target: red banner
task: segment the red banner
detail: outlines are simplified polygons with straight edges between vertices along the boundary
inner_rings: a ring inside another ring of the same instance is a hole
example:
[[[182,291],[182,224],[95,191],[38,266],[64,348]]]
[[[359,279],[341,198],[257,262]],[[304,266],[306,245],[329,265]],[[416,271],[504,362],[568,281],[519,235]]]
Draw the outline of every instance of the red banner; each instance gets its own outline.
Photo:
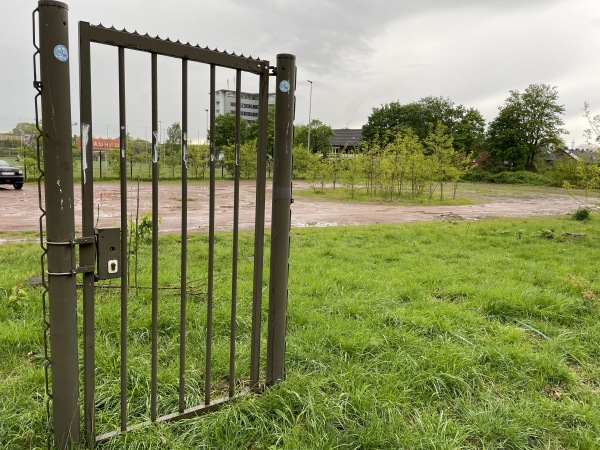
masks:
[[[110,139],[96,138],[92,138],[92,150],[103,150],[107,151],[112,150],[119,150],[120,146],[120,139]],[[81,141],[78,136],[78,147],[81,148]]]

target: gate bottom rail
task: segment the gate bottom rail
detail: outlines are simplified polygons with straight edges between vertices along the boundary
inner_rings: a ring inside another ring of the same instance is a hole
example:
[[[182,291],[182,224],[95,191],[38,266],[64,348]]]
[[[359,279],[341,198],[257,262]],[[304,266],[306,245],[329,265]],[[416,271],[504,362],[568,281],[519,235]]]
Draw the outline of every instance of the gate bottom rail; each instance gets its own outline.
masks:
[[[213,400],[209,405],[201,405],[187,409],[182,412],[173,413],[159,417],[154,422],[150,421],[141,422],[130,426],[125,430],[117,430],[96,436],[95,441],[97,443],[102,443],[106,442],[112,438],[129,432],[147,427],[151,425],[159,423],[172,422],[197,417],[212,412],[217,411],[227,403],[236,401],[249,395],[252,391],[249,389],[244,389],[233,396],[224,397]]]

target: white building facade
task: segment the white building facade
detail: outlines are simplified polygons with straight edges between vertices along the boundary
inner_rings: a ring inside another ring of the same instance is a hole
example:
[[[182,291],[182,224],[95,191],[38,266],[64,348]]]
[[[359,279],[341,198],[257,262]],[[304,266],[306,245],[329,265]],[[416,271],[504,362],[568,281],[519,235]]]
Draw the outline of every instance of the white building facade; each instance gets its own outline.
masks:
[[[241,99],[240,110],[241,118],[243,119],[249,124],[256,122],[258,118],[259,100],[259,93],[253,93],[241,92]],[[232,90],[225,90],[223,89],[215,92],[215,115],[217,116],[230,113],[235,114],[236,110],[236,92]],[[269,104],[275,104],[275,94],[269,94],[268,99]]]

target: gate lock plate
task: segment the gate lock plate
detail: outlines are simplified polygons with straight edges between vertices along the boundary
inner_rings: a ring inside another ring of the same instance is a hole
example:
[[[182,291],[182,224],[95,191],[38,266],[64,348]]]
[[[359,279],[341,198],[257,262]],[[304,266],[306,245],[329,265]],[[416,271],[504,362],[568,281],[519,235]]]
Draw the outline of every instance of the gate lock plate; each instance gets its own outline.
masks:
[[[121,277],[121,232],[120,228],[102,228],[96,229],[97,243],[97,277],[99,280],[117,278]]]

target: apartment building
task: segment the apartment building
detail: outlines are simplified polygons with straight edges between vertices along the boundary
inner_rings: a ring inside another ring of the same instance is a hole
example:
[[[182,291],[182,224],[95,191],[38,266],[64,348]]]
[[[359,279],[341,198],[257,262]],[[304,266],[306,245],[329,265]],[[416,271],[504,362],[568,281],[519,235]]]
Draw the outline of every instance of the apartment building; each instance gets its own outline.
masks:
[[[248,124],[252,124],[258,119],[259,97],[259,93],[253,93],[241,92],[241,101],[240,108],[241,118],[245,120]],[[231,113],[235,114],[236,108],[236,92],[232,90],[227,90],[224,89],[216,91],[215,96],[215,116]],[[269,94],[268,101],[269,104],[275,104],[275,93]]]

